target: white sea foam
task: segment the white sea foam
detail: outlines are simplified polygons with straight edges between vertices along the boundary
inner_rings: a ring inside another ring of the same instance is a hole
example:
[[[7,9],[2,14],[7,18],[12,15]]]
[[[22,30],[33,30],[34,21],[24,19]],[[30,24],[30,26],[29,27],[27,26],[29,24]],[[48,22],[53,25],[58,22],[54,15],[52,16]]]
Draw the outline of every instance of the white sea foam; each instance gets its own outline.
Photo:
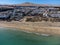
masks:
[[[5,27],[0,27],[0,28],[4,28]]]
[[[35,33],[36,35],[40,35],[40,33]]]
[[[51,36],[48,34],[40,34],[43,36]]]
[[[23,31],[27,33],[33,33],[28,31],[27,31]]]

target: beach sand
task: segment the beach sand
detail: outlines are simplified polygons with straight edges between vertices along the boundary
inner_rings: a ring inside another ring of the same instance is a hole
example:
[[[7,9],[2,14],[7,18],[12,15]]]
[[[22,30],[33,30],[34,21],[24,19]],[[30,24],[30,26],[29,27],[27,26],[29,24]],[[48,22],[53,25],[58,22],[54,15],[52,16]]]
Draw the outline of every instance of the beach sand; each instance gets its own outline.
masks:
[[[60,35],[60,22],[53,22],[55,23],[49,22],[24,22],[12,21],[13,22],[0,21],[0,27],[13,28],[20,29],[22,31],[26,31],[39,33],[49,34],[53,34],[58,35],[56,34]]]

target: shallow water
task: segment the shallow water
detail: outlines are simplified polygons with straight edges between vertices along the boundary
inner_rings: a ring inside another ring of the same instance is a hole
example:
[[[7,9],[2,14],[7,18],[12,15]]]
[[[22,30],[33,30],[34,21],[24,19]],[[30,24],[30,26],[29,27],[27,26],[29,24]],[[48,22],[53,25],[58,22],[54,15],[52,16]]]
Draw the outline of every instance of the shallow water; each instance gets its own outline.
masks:
[[[60,36],[50,36],[48,37],[37,35],[33,33],[28,33],[16,30],[17,29],[10,29],[4,28],[0,28],[0,45],[60,45]]]

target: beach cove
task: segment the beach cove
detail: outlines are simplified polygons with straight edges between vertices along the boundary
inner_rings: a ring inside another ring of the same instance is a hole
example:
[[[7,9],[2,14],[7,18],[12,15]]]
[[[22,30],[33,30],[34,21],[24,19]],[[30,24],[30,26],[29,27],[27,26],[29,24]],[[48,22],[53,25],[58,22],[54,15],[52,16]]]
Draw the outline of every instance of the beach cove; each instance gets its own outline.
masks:
[[[42,23],[36,22],[34,24],[33,22],[17,22],[18,21],[14,22],[13,20],[12,22],[4,22],[4,21],[2,21],[0,22],[0,45],[60,45],[60,34],[59,31],[60,31],[59,25],[58,25],[59,23],[58,24],[54,26],[54,24],[51,23],[50,21],[49,23],[44,23],[43,21]],[[51,24],[51,25],[47,25],[47,24]],[[54,27],[53,26],[54,26]],[[39,29],[39,30],[38,30]]]

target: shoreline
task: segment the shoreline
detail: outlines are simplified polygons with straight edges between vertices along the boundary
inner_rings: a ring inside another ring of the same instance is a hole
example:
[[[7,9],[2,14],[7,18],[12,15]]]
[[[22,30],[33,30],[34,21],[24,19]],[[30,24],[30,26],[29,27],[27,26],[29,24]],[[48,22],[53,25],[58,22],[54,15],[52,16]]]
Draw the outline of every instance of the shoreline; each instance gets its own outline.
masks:
[[[0,27],[4,27],[4,28],[14,28],[14,29],[18,29],[18,30],[25,31],[25,32],[33,32],[33,33],[37,33],[38,34],[38,33],[42,33],[42,34],[50,34],[50,35],[60,35],[60,27],[59,27],[60,25],[59,25],[56,23],[58,26],[54,26],[53,24],[52,25],[50,25],[50,22],[47,22],[47,23],[44,22],[15,22],[13,21],[13,22],[4,22],[4,21],[0,22]],[[60,23],[60,22],[59,23]],[[48,23],[48,24],[47,23]],[[47,25],[46,24],[47,24]],[[49,25],[48,24],[49,24]],[[50,26],[49,25],[50,25]]]

